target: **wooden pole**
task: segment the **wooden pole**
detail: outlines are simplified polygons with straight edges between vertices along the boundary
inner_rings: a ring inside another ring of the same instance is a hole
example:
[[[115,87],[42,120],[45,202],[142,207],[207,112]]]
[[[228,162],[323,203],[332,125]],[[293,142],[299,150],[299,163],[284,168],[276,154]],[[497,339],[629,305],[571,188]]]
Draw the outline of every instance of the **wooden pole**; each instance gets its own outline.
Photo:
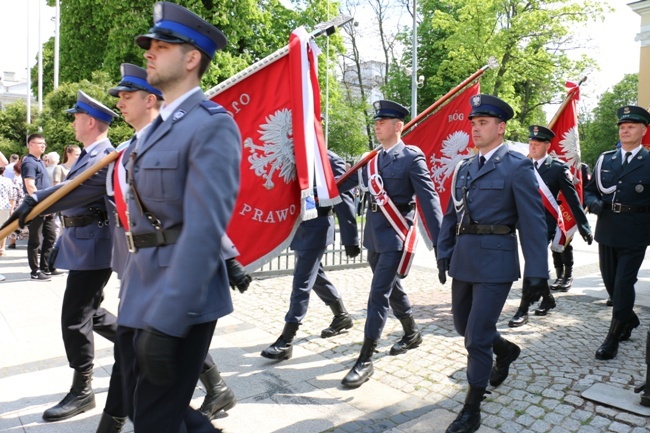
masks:
[[[484,66],[478,70],[469,77],[448,92],[404,126],[402,136],[406,135],[417,123],[425,118],[444,103],[452,98],[470,83],[478,78],[489,68],[495,68],[498,64],[491,58],[487,65]],[[337,185],[348,179],[351,175],[368,163],[377,153],[381,146],[378,146],[363,157],[347,171],[337,179]]]
[[[566,107],[572,99],[574,95],[579,89],[580,85],[587,80],[587,76],[584,76],[577,84],[577,86],[569,90],[565,98],[557,111],[547,126],[548,129],[552,129],[555,124]]]
[[[37,203],[37,204],[27,217],[26,222],[30,221],[39,215],[69,193],[109,164],[117,159],[119,153],[114,151],[99,160],[93,165],[85,170],[78,176],[66,182],[52,194]],[[7,237],[13,232],[19,228],[19,224],[18,220],[14,220],[0,231],[0,239]]]
[[[491,60],[489,63],[478,70],[443,96],[405,125],[402,131],[402,136],[407,135],[413,127],[446,102],[452,98],[469,84],[480,77],[488,68],[494,68],[497,66]]]

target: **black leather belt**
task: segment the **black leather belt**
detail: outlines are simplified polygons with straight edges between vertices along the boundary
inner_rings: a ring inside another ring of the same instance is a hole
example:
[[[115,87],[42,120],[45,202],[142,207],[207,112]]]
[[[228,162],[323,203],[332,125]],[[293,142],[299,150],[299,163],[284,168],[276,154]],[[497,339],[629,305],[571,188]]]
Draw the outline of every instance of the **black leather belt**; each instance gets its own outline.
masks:
[[[133,234],[130,232],[126,232],[126,238],[129,251],[133,252],[139,248],[149,248],[174,244],[179,238],[181,230],[177,228],[176,229],[160,230],[155,232],[140,234]]]
[[[317,210],[318,213],[318,217],[327,216],[332,216],[333,214],[333,207],[329,206],[330,207],[318,207]]]
[[[70,217],[63,216],[63,224],[65,228],[72,227],[81,227],[89,225],[95,222],[100,222],[103,226],[105,218],[102,218],[101,215],[84,215],[80,216]]]
[[[632,206],[626,205],[619,203],[611,203],[607,202],[603,204],[605,208],[610,209],[615,213],[646,213],[650,212],[650,206]]]
[[[401,212],[409,212],[415,208],[415,203],[410,203],[412,204],[395,204],[395,207]],[[372,202],[370,205],[370,210],[373,212],[381,212],[380,207],[376,202]]]
[[[473,224],[465,225],[457,224],[457,228],[456,235],[468,234],[487,235],[493,234],[502,235],[513,233],[515,229],[513,226],[503,225],[483,225]]]

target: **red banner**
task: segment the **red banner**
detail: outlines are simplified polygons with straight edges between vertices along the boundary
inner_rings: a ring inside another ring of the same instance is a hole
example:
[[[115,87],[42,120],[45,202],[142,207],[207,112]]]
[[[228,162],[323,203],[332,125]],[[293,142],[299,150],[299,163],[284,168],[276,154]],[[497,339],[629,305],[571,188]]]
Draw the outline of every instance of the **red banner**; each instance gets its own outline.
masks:
[[[473,154],[474,145],[471,139],[471,125],[468,116],[471,111],[470,98],[480,92],[480,87],[478,81],[457,95],[433,114],[417,124],[405,135],[404,142],[418,147],[424,152],[433,182],[440,197],[443,212],[445,213],[450,196],[450,185],[452,175],[457,164],[465,157]]]
[[[257,62],[266,66],[255,66],[241,73],[245,77],[210,98],[228,110],[238,124],[242,137],[241,184],[233,215],[226,232],[240,253],[238,260],[250,270],[260,267],[288,245],[298,224],[302,221],[301,215],[316,216],[313,196],[314,178],[322,178],[334,185],[331,168],[327,160],[321,165],[319,147],[323,145],[315,126],[314,117],[320,118],[320,97],[315,75],[314,54],[311,49],[317,49],[304,30],[299,28],[301,37],[291,37],[288,54],[278,51],[277,59]],[[328,198],[326,186],[322,194],[323,200],[340,200],[337,196]],[[296,103],[305,104],[297,108]],[[296,88],[300,93],[296,98]]]
[[[552,156],[566,162],[570,169],[574,184],[582,201],[583,196],[582,183],[580,144],[578,126],[578,117],[577,102],[579,99],[579,85],[571,82],[566,82],[568,100],[561,112],[556,115],[557,121],[550,127],[555,134],[550,147],[549,152]],[[558,200],[562,214],[567,235],[567,239],[570,239],[577,229],[576,223],[575,219],[568,206],[565,205],[566,201],[560,192]]]

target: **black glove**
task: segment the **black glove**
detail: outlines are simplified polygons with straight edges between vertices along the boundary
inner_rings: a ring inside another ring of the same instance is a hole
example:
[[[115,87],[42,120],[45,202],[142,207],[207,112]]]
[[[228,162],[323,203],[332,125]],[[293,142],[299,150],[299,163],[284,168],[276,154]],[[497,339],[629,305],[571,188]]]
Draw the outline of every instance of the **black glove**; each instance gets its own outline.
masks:
[[[594,239],[593,235],[591,232],[587,232],[583,234],[582,235],[582,236],[585,242],[587,242],[588,245],[591,245]]]
[[[544,294],[549,290],[548,285],[548,280],[536,277],[525,277],[523,282],[522,295],[522,301],[528,303],[529,306],[537,302],[541,297]]]
[[[155,385],[166,386],[173,384],[176,378],[177,371],[176,360],[177,354],[178,338],[162,333],[152,328],[148,328],[141,331],[136,346],[136,356],[145,378]]]
[[[352,258],[356,257],[361,253],[361,249],[359,245],[345,245],[345,250],[347,257]]]
[[[245,269],[238,260],[234,258],[226,259],[226,264],[229,281],[229,284],[233,290],[238,289],[240,293],[244,293],[248,288],[252,280],[251,274],[247,274]]]
[[[450,260],[447,258],[444,258],[437,260],[438,274],[438,276],[440,283],[444,285],[446,282],[446,273],[449,269],[450,264]]]
[[[599,215],[602,212],[603,208],[603,202],[600,200],[596,200],[590,204],[588,208],[590,213],[595,215]]]
[[[13,221],[18,220],[20,229],[24,228],[27,224],[25,220],[29,214],[37,204],[37,202],[31,195],[26,195],[23,201],[20,205],[9,217],[2,225],[0,229],[3,229],[13,222]]]

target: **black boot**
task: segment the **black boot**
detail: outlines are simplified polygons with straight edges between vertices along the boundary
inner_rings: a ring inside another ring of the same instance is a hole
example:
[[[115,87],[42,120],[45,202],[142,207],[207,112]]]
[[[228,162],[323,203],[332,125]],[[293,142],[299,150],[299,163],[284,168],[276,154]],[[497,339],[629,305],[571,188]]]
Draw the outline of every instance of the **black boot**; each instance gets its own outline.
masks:
[[[290,359],[292,356],[293,347],[292,342],[300,325],[299,323],[285,323],[283,331],[280,337],[271,345],[261,352],[261,356],[271,359],[282,360]]]
[[[549,310],[556,307],[556,302],[552,294],[548,293],[548,295],[544,296],[538,308],[534,310],[535,315],[544,316],[548,314]]]
[[[91,387],[92,374],[92,370],[83,373],[76,370],[74,372],[72,385],[69,393],[55,406],[46,410],[41,418],[46,421],[57,421],[67,419],[86,411],[95,407],[95,399],[93,391]]]
[[[632,311],[630,318],[626,321],[625,325],[624,330],[619,339],[619,341],[626,341],[630,338],[632,331],[640,325],[639,317]]]
[[[597,351],[595,357],[600,360],[606,360],[613,359],[617,354],[620,338],[625,329],[625,324],[617,319],[612,318],[609,331],[604,342]]]
[[[371,359],[377,345],[377,341],[367,338],[365,338],[358,358],[355,364],[342,381],[343,386],[350,388],[357,388],[367,381],[374,372],[374,368]]]
[[[404,334],[400,340],[391,347],[390,355],[397,355],[405,353],[410,349],[418,347],[422,342],[422,336],[416,324],[412,315],[411,315],[406,318],[400,319],[404,332]]]
[[[334,317],[329,327],[321,331],[321,338],[328,338],[337,335],[346,329],[350,329],[353,325],[353,321],[343,304],[343,303],[341,298],[329,306],[334,316]]]
[[[561,291],[562,292],[566,292],[571,288],[573,280],[572,275],[572,267],[568,266],[565,269],[565,271],[564,276],[560,285],[559,285],[557,290]]]
[[[215,365],[200,375],[200,380],[206,391],[206,395],[202,404],[199,410],[209,419],[214,419],[220,410],[227,411],[236,405],[236,399],[234,393],[226,384],[220,375],[216,365]]]
[[[528,323],[528,306],[523,306],[521,304],[516,313],[510,321],[509,320],[508,326],[512,328],[513,327],[520,327]],[[523,300],[522,303],[523,305]]]
[[[115,417],[110,415],[104,411],[102,414],[96,433],[121,433],[122,429],[126,422],[127,417]]]
[[[445,433],[472,433],[477,431],[481,425],[480,404],[484,397],[486,389],[484,388],[478,388],[470,386],[468,390],[464,406],[457,417],[447,429]]]
[[[510,364],[516,360],[521,353],[521,349],[515,344],[501,337],[493,346],[493,350],[496,356],[496,360],[492,368],[489,381],[491,386],[499,386],[508,377]]]
[[[559,290],[560,286],[562,283],[564,275],[564,269],[563,267],[561,268],[555,268],[556,274],[556,279],[550,286],[551,290]]]

